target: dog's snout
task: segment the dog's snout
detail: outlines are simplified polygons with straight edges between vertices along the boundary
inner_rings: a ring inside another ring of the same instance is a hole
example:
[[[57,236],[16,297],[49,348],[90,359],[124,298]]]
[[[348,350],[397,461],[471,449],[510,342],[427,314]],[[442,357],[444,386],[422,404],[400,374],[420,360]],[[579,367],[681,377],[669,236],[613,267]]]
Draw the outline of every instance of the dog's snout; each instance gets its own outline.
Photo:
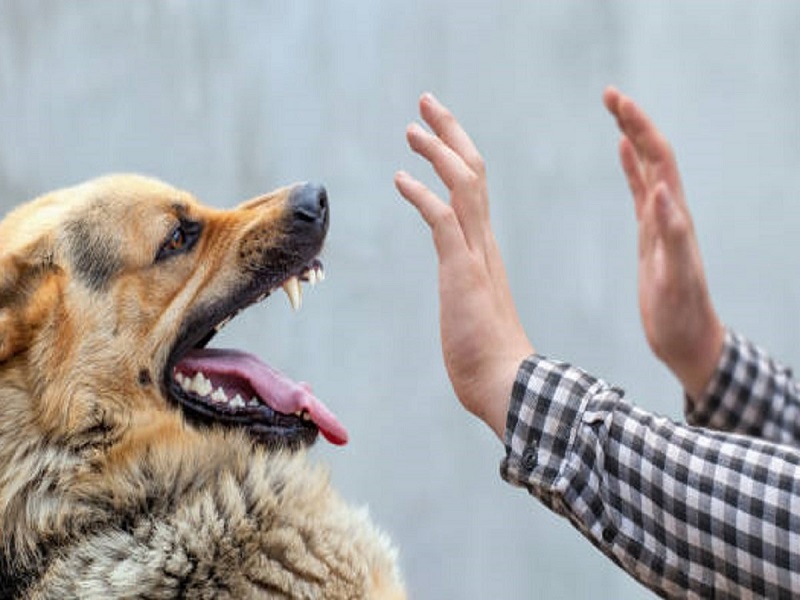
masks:
[[[322,185],[306,183],[297,187],[292,191],[289,199],[295,220],[313,225],[323,229],[327,228],[328,218],[328,199],[326,190]]]

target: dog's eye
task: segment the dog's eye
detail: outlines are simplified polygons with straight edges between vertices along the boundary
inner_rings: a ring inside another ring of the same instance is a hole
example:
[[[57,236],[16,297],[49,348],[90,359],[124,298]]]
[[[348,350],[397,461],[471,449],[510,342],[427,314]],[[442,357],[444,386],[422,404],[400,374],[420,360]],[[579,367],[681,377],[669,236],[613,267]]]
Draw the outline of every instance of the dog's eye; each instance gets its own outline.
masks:
[[[199,224],[187,221],[181,221],[170,233],[162,245],[156,257],[156,262],[167,258],[173,255],[182,253],[190,250],[199,236],[201,228]]]
[[[178,226],[173,231],[164,246],[165,250],[172,252],[182,249],[186,242],[186,235],[182,226]]]

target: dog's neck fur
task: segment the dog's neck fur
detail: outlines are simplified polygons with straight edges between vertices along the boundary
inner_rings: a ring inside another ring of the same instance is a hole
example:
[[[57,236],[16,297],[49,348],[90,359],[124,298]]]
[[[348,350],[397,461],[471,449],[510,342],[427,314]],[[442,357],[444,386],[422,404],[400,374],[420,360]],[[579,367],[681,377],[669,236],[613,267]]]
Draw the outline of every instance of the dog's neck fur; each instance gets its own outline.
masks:
[[[0,583],[8,587],[13,578],[6,576],[3,584],[3,571],[13,570],[22,581],[43,570],[48,562],[49,549],[59,545],[59,537],[68,538],[108,520],[120,518],[115,512],[121,508],[109,499],[131,497],[131,489],[136,487],[135,477],[126,480],[127,485],[115,491],[103,488],[101,481],[108,481],[107,474],[110,469],[119,469],[122,475],[126,466],[141,460],[141,453],[115,447],[126,429],[136,424],[133,412],[123,408],[117,411],[101,410],[92,395],[97,393],[89,383],[100,378],[91,373],[84,374],[88,379],[85,385],[77,377],[63,385],[58,381],[59,369],[51,355],[52,349],[40,348],[34,343],[28,351],[15,356],[0,365],[0,531],[2,535],[4,560],[0,562]],[[149,429],[140,425],[127,447],[135,447],[146,452],[151,444],[135,445]],[[90,500],[99,496],[107,499],[107,511],[99,511]],[[125,406],[124,397],[109,404],[107,396],[102,406]],[[170,422],[177,428],[184,428],[180,417],[176,414]],[[52,390],[60,390],[64,397],[51,397]],[[45,382],[41,373],[47,373]]]
[[[159,536],[167,532],[172,545],[197,528],[206,528],[209,518],[232,524],[241,519],[253,531],[240,540],[236,529],[219,531],[200,543],[220,547],[213,564],[202,567],[218,569],[244,581],[256,580],[273,594],[324,597],[404,598],[389,542],[366,520],[366,515],[348,509],[327,485],[327,475],[308,465],[302,455],[272,454],[254,446],[243,433],[215,431],[198,432],[188,427],[177,417],[169,426],[149,430],[141,425],[137,440],[95,453],[75,450],[50,441],[10,450],[0,439],[2,474],[3,501],[0,525],[6,544],[0,564],[0,591],[36,597],[40,588],[50,590],[51,581],[73,581],[76,588],[58,588],[67,596],[83,594],[90,584],[98,597],[109,597],[105,581],[123,558],[130,564],[130,546],[146,546],[149,553],[164,552],[164,543]],[[181,520],[200,517],[200,523],[172,531],[177,514]],[[263,548],[272,548],[258,561],[241,564],[238,551],[256,559]],[[134,581],[148,576],[150,565],[138,576],[135,563],[131,577]],[[112,531],[112,537],[91,541],[98,531]],[[290,590],[283,589],[288,571],[294,572]],[[188,595],[199,581],[184,581]],[[8,440],[10,426],[2,428],[0,436]],[[176,553],[190,552],[191,547],[175,549]],[[369,571],[349,570],[360,564]],[[292,506],[288,516],[280,506]],[[199,575],[203,587],[209,583]]]

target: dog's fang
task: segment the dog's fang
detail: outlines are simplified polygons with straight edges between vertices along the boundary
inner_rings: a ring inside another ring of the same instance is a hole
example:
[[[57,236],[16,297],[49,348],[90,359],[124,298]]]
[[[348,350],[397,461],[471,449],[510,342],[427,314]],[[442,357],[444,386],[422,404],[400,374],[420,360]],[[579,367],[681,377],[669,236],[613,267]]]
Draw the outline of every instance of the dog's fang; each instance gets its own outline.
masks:
[[[299,310],[302,303],[302,292],[299,280],[296,276],[292,276],[282,286],[289,299],[291,305],[294,310]]]

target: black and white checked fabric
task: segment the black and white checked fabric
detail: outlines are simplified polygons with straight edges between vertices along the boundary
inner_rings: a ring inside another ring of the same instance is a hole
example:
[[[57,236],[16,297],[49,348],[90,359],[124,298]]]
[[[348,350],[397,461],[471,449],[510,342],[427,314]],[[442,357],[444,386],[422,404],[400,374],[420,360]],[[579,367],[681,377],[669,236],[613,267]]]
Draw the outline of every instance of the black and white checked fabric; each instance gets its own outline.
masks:
[[[564,516],[597,547],[631,575],[660,596],[682,598],[800,598],[800,454],[797,415],[800,398],[790,372],[741,337],[729,332],[722,359],[706,396],[695,403],[687,399],[687,418],[703,427],[681,424],[645,411],[625,401],[623,392],[575,367],[534,355],[522,363],[513,389],[506,432],[506,456],[501,465],[501,476],[512,484],[523,486],[552,510]]]
[[[728,329],[723,354],[720,360],[719,367],[711,381],[704,397],[695,402],[687,397],[685,407],[686,420],[690,424],[750,435],[774,442],[800,446],[800,391],[790,369],[769,357],[763,350]]]

